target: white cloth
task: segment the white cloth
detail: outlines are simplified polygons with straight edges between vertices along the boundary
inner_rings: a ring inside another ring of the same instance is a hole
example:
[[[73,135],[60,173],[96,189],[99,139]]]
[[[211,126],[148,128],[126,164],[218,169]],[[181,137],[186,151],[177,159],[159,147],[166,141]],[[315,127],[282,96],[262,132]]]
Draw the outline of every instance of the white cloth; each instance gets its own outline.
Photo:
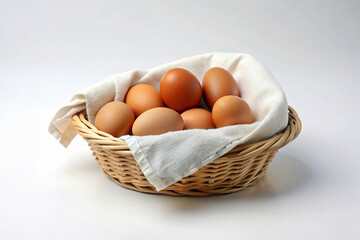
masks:
[[[205,130],[199,129],[170,132],[161,135],[145,136],[122,136],[128,145],[146,178],[159,191],[172,184],[182,178],[195,172],[200,168],[226,153],[239,144],[254,142],[267,138],[281,131],[287,126],[288,118],[287,101],[284,93],[276,81],[263,65],[248,54],[226,53],[208,53],[179,60],[148,70],[135,70],[120,74],[113,75],[101,82],[76,94],[68,105],[61,108],[56,114],[50,124],[49,131],[54,136],[66,147],[76,135],[76,131],[72,124],[72,115],[86,109],[89,121],[93,124],[96,113],[105,103],[115,100],[123,101],[126,93],[130,86],[141,83],[148,83],[159,89],[159,83],[162,76],[165,72],[175,67],[185,68],[191,72],[201,81],[206,71],[212,67],[221,67],[229,71],[235,78],[239,86],[242,98],[248,103],[254,115],[255,122],[248,125],[237,125],[214,129]]]

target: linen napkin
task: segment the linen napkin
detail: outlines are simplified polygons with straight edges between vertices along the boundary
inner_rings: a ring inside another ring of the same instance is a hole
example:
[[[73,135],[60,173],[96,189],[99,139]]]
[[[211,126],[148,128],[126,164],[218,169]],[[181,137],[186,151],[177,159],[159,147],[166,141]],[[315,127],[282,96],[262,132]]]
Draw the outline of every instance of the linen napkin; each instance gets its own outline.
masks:
[[[148,181],[159,191],[174,183],[184,177],[196,172],[198,169],[225,154],[239,144],[249,143],[265,139],[281,131],[287,126],[288,118],[288,107],[286,97],[280,86],[266,68],[254,58],[248,54],[215,52],[194,56],[169,63],[147,70],[135,70],[110,76],[103,81],[75,94],[70,103],[60,108],[50,123],[49,132],[60,141],[63,146],[68,146],[77,133],[72,123],[71,117],[75,114],[86,109],[88,120],[93,123],[97,112],[105,103],[112,101],[123,101],[128,89],[135,84],[144,83],[150,84],[158,89],[161,78],[164,73],[173,68],[185,68],[194,74],[201,82],[206,71],[213,67],[221,67],[227,70],[233,75],[239,86],[242,98],[248,103],[254,115],[254,123],[250,124],[237,125],[208,130],[198,129],[170,132],[161,135],[141,136],[124,135],[120,138],[126,141],[134,157]]]

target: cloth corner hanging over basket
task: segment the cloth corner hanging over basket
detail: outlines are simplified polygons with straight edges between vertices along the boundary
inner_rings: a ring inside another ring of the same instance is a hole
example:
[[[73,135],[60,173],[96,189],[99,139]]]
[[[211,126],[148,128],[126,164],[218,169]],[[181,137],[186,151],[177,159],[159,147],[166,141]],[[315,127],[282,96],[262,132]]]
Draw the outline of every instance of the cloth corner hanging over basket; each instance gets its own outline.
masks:
[[[301,130],[301,122],[295,110],[289,106],[288,109],[288,124],[284,131],[273,136],[265,140],[255,143],[240,145],[234,148],[223,156],[204,166],[194,173],[182,179],[162,190],[158,191],[149,183],[139,167],[125,141],[98,130],[87,120],[83,113],[73,115],[73,125],[77,128],[78,132],[88,143],[98,163],[106,174],[118,184],[126,188],[147,193],[155,193],[176,196],[204,196],[236,192],[254,184],[265,176],[267,170],[270,163],[278,150],[296,138],[299,134]]]

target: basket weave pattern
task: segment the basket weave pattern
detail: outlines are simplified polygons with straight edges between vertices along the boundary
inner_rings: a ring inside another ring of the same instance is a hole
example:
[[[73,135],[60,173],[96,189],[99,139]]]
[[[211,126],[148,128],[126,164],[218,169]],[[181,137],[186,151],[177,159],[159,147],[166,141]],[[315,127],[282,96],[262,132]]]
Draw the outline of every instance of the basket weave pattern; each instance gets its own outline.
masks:
[[[85,118],[83,112],[73,116],[73,124],[78,129],[79,133],[88,143],[96,160],[106,174],[123,187],[141,192],[165,194],[169,195],[178,196],[190,195],[191,196],[203,196],[236,192],[254,184],[265,175],[269,165],[279,148],[283,147],[298,136],[301,130],[301,122],[294,109],[289,106],[289,118],[288,125],[284,131],[266,140],[259,142],[250,144],[240,145],[236,147],[223,156],[204,166],[195,173],[184,178],[159,192],[149,183],[141,171],[125,141],[98,130],[89,122]]]

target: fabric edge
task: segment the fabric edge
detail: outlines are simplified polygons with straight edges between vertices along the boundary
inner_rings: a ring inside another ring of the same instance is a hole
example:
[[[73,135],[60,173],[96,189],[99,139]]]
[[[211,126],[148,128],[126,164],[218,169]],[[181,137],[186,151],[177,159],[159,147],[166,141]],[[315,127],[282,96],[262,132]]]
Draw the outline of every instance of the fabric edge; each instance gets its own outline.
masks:
[[[164,181],[156,176],[150,164],[137,141],[136,138],[128,135],[120,137],[120,138],[124,140],[125,140],[135,159],[146,178],[149,182],[151,184],[155,187],[157,191],[161,191],[163,189],[167,187],[168,179]]]

